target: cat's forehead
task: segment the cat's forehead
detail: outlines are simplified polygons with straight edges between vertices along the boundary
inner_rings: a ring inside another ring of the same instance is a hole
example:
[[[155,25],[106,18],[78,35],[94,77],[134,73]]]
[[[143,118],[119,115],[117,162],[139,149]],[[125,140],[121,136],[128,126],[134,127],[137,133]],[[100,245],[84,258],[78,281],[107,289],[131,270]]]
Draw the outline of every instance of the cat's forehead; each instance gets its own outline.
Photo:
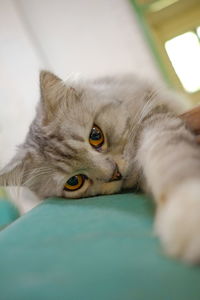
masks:
[[[66,98],[70,96],[64,97],[62,101],[67,103],[67,105],[63,105],[57,110],[56,117],[57,123],[59,124],[61,131],[66,131],[67,129],[69,134],[77,131],[82,132],[86,128],[91,127],[94,120],[100,119],[111,110],[115,111],[114,110],[119,103],[119,101],[115,96],[113,99],[111,89],[102,88],[91,85],[89,85],[82,87],[84,86],[75,87],[75,97],[71,97],[72,99]]]
[[[108,82],[103,80],[102,82],[91,82],[75,84],[73,86],[72,94],[64,93],[62,101],[67,102],[67,105],[60,106],[57,112],[55,120],[52,126],[54,132],[65,138],[72,140],[76,137],[79,139],[86,138],[89,134],[93,124],[99,125],[102,129],[107,131],[110,127],[112,131],[116,125],[116,118],[118,121],[119,126],[123,127],[124,120],[128,118],[126,105],[123,105],[123,99],[124,93],[120,94],[120,84],[115,81],[112,85]],[[65,86],[66,91],[69,87],[69,83],[68,82]]]
[[[89,104],[97,108],[102,106],[102,105],[110,103],[120,99],[122,100],[130,90],[134,91],[137,84],[134,79],[126,76],[120,76],[118,77],[107,77],[94,80],[88,80],[80,79],[80,81],[66,81],[65,84],[67,90],[71,85],[76,92],[78,99],[86,105]]]
[[[36,136],[38,141],[38,133],[41,131],[41,141],[43,140],[42,136],[44,136],[44,143],[51,142],[51,137],[59,137],[59,140],[66,140],[74,142],[81,142],[83,138],[86,140],[89,136],[92,127],[94,123],[102,127],[103,131],[113,131],[115,128],[117,118],[119,126],[123,131],[124,121],[127,117],[127,112],[121,106],[119,112],[119,107],[123,101],[123,96],[120,91],[123,85],[121,82],[109,80],[107,80],[87,82],[80,82],[77,84],[66,83],[59,86],[58,93],[53,93],[53,96],[58,98],[55,109],[48,125],[43,126],[42,122],[38,122],[40,115],[40,111],[33,124],[41,124],[38,126],[31,126],[30,133],[36,133],[32,136]],[[52,99],[52,103],[56,102],[56,99]],[[121,90],[125,90],[124,86]],[[121,118],[123,122],[119,122]],[[41,130],[37,130],[40,126]]]

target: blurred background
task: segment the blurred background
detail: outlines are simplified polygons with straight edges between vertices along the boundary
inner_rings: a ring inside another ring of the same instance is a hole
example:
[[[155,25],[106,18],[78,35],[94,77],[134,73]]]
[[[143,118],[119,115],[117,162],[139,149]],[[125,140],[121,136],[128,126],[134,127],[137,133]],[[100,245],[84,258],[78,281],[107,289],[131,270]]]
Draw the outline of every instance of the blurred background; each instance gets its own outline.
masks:
[[[77,0],[0,0],[0,137],[0,167],[5,165],[15,152],[16,145],[22,142],[35,112],[35,107],[39,97],[39,87],[38,80],[39,70],[44,69],[51,70],[64,79],[71,73],[82,73],[89,77],[99,76],[118,73],[134,72],[156,81],[164,82],[189,96],[191,105],[197,104],[200,100],[200,0]]]

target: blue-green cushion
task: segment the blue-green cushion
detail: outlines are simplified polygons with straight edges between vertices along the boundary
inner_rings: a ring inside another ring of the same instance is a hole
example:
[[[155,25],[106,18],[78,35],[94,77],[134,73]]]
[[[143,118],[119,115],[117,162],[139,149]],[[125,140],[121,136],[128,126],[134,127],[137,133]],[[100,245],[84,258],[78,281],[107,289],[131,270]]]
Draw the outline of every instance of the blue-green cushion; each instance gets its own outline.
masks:
[[[4,198],[0,197],[0,230],[4,228],[15,220],[19,217],[19,213],[16,207],[6,198]]]
[[[51,199],[44,202],[29,213],[23,216],[0,233],[0,300],[7,300],[95,300],[200,300],[200,268],[190,267],[183,264],[169,259],[163,255],[158,242],[152,234],[153,209],[150,200],[143,196],[130,194],[111,195],[78,200]]]

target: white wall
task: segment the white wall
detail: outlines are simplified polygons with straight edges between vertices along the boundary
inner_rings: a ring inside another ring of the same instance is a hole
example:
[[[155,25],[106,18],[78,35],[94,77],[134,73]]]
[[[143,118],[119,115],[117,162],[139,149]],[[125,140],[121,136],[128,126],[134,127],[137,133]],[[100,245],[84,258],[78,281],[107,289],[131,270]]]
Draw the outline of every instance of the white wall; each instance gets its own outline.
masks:
[[[128,0],[0,0],[0,166],[5,164],[15,152],[15,146],[23,140],[34,113],[34,108],[39,97],[38,78],[38,73],[41,68],[51,69],[65,80],[68,73],[74,72],[83,73],[90,77],[94,76],[124,72],[138,72],[160,80],[160,76],[151,54],[140,31],[136,17]]]

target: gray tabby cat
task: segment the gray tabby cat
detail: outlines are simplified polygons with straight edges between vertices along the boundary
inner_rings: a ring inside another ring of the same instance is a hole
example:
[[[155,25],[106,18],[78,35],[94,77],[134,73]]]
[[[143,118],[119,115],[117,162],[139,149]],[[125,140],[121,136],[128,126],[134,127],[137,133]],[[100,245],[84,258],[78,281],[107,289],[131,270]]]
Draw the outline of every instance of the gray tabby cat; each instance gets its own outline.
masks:
[[[175,95],[157,88],[132,76],[125,76],[95,80],[63,81],[51,73],[42,70],[40,77],[41,100],[37,108],[36,116],[31,125],[25,141],[19,148],[16,156],[0,174],[0,185],[19,185],[26,186],[42,199],[51,196],[57,196],[69,198],[78,198],[92,196],[100,194],[112,194],[128,188],[139,187],[153,196],[157,205],[155,227],[157,233],[166,252],[170,255],[191,263],[200,262],[200,150],[193,135],[186,127],[183,121],[176,117],[181,111],[181,105]]]

